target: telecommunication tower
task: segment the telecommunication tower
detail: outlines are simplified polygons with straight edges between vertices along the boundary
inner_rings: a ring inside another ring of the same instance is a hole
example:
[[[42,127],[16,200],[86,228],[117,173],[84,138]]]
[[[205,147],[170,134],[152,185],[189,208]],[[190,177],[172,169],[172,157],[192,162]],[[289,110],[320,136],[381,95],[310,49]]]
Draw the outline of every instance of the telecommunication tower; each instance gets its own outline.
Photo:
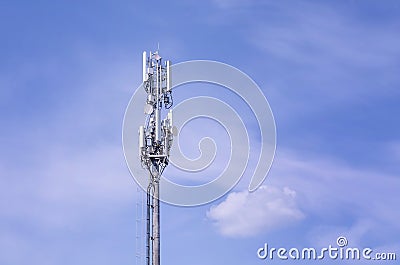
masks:
[[[147,94],[144,112],[146,114],[145,125],[139,127],[139,154],[142,166],[149,171],[149,180],[147,190],[147,214],[146,231],[147,235],[146,242],[146,265],[160,265],[160,206],[159,202],[160,186],[160,178],[169,161],[170,150],[172,145],[174,128],[172,122],[172,110],[168,111],[166,119],[161,119],[162,111],[164,109],[168,110],[172,107],[173,103],[171,81],[170,61],[163,62],[158,50],[154,53],[150,52],[148,57],[146,52],[143,52],[143,86]]]

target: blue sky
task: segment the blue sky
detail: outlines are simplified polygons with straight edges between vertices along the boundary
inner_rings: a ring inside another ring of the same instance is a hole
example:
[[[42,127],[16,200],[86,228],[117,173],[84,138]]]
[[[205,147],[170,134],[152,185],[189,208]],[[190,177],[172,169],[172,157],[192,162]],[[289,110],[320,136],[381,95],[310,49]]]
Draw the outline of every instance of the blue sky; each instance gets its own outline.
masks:
[[[256,251],[266,243],[276,247],[323,247],[335,243],[337,236],[346,235],[350,246],[370,247],[377,251],[400,253],[399,197],[400,177],[400,129],[398,120],[400,93],[400,4],[395,1],[271,1],[206,0],[202,1],[118,2],[4,1],[0,3],[0,114],[1,118],[0,181],[0,264],[135,264],[135,210],[137,198],[136,186],[126,166],[121,145],[121,129],[124,112],[130,98],[141,81],[141,54],[143,50],[155,50],[158,42],[163,55],[176,62],[198,59],[221,61],[239,68],[257,82],[271,105],[277,126],[277,150],[274,163],[262,189],[250,194],[246,192],[248,183],[247,174],[230,195],[208,205],[189,209],[162,204],[162,264],[263,264],[270,261],[257,260]],[[210,88],[199,91],[194,88],[184,90],[178,88],[175,92],[178,101],[196,94],[212,95],[235,104],[234,95]],[[196,137],[182,137],[187,146],[197,146],[197,138],[205,136],[199,119],[186,129]],[[257,132],[248,109],[239,104],[238,110],[248,121],[250,135],[254,135],[253,150],[257,151]],[[210,135],[220,135],[221,128],[212,125]],[[254,167],[256,154],[251,153],[249,167]],[[302,261],[274,261],[279,264],[296,264]],[[339,261],[326,260],[320,264],[335,264]],[[204,178],[212,177],[212,172],[204,171]],[[370,264],[366,260],[349,264]]]

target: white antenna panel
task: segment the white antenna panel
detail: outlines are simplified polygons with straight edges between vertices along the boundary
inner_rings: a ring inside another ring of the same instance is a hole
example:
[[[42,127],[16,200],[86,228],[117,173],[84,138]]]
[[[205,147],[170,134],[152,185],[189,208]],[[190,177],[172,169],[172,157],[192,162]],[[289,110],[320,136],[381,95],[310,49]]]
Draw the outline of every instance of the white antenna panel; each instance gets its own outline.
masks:
[[[170,62],[168,59],[166,62],[166,75],[167,87],[167,91],[170,91],[172,87],[171,75]]]
[[[144,50],[143,55],[142,64],[143,78],[143,82],[147,81],[148,77],[147,70],[147,54]]]

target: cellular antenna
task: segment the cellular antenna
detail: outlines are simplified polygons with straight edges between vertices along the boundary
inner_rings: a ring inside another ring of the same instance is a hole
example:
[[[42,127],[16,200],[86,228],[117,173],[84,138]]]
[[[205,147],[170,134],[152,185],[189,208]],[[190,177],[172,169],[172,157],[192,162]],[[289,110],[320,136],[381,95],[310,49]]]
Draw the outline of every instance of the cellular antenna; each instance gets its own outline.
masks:
[[[162,58],[158,51],[148,54],[143,51],[143,87],[147,93],[147,97],[144,109],[146,116],[146,120],[144,126],[139,126],[139,154],[141,161],[142,167],[148,170],[149,174],[149,181],[147,189],[147,218],[146,229],[147,233],[146,246],[146,265],[160,265],[160,215],[159,192],[160,178],[169,161],[170,150],[172,145],[174,131],[172,121],[172,110],[169,110],[166,119],[161,119],[161,113],[162,109],[171,109],[173,102],[171,84],[171,80],[170,61],[162,62]]]

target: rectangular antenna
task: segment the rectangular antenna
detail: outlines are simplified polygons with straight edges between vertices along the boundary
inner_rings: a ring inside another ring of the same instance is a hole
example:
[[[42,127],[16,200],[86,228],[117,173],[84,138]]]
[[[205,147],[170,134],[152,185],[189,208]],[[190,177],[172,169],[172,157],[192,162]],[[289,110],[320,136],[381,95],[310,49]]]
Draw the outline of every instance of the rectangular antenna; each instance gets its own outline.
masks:
[[[170,110],[169,111],[167,115],[168,121],[169,119],[169,125],[171,129],[173,125],[173,114],[172,109]]]
[[[143,82],[147,81],[148,77],[147,70],[147,54],[145,50],[143,53],[142,67],[143,75]]]
[[[144,147],[145,149],[145,139],[144,126],[140,126],[139,129],[139,155],[141,155],[141,151],[142,151]]]
[[[171,73],[170,66],[170,62],[168,59],[166,62],[166,77],[167,87],[167,91],[170,91],[172,87]]]

